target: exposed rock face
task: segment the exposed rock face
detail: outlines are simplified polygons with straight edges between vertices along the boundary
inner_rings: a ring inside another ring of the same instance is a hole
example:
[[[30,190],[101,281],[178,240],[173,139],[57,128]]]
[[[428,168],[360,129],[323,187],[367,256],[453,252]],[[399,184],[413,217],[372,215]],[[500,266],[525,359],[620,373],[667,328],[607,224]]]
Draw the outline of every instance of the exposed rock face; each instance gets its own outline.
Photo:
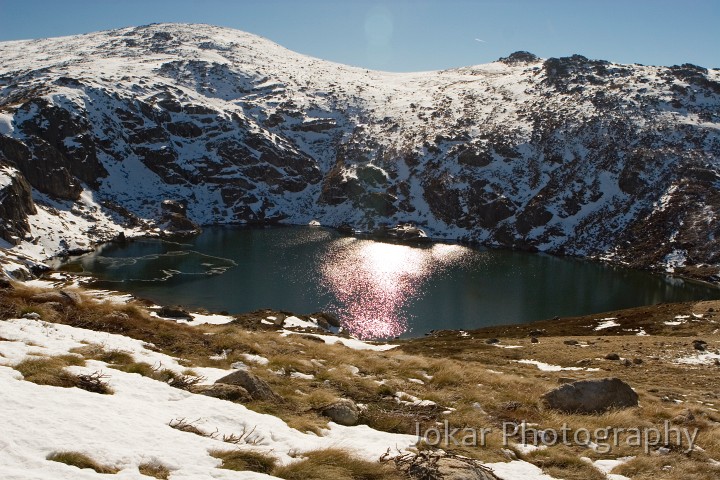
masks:
[[[149,25],[68,38],[0,44],[0,150],[37,192],[80,205],[83,188],[96,200],[117,206],[133,218],[162,222],[181,231],[194,224],[294,222],[302,225],[315,218],[325,225],[349,224],[371,230],[381,224],[413,222],[433,237],[457,238],[482,244],[609,259],[645,268],[664,268],[712,279],[720,266],[720,192],[720,128],[720,71],[685,65],[667,68],[617,64],[575,56],[542,60],[527,52],[517,52],[494,63],[427,74],[386,75],[310,59],[249,34],[205,25]],[[166,199],[185,199],[187,215],[160,212],[156,205]],[[169,35],[174,41],[159,44],[157,38]],[[108,68],[121,61],[124,69]]]
[[[577,413],[588,414],[601,413],[614,408],[626,408],[638,406],[638,396],[628,384],[617,378],[606,378],[595,380],[583,380],[565,384],[546,393],[542,398],[545,404],[550,408],[569,413]]]
[[[282,400],[265,381],[245,370],[238,370],[230,374],[217,380],[215,383],[220,384],[237,385],[245,389],[253,399],[258,400],[278,401]]]
[[[163,235],[170,236],[191,236],[199,234],[202,231],[199,225],[187,218],[186,213],[187,208],[185,204],[181,202],[170,200],[164,200],[161,205],[162,210],[161,225]]]
[[[30,228],[27,217],[37,212],[31,194],[31,188],[20,172],[2,163],[2,158],[0,154],[0,180],[5,180],[0,183],[0,218],[2,222],[0,226],[0,238],[14,245],[19,243],[23,237],[30,233]]]

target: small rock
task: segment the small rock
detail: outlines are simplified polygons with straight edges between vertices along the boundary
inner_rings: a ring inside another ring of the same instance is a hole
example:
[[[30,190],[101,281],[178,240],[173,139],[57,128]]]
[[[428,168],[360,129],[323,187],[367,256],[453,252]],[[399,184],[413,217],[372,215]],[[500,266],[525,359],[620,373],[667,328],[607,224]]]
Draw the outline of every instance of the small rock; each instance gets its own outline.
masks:
[[[238,370],[230,374],[217,380],[215,384],[227,384],[240,386],[247,390],[251,397],[256,400],[266,400],[279,401],[283,399],[276,394],[266,382],[253,374],[245,370]]]
[[[539,343],[539,341],[537,337],[532,337],[530,341],[532,342],[530,343]]]
[[[635,358],[631,361],[636,365],[640,365],[644,363],[644,361],[640,358]]]
[[[634,407],[638,405],[638,395],[628,384],[617,378],[607,378],[592,380],[582,380],[560,386],[548,392],[541,397],[544,402],[549,408],[568,413],[601,413],[613,408],[623,408]]]
[[[173,318],[184,319],[190,321],[194,320],[193,319],[192,315],[188,312],[180,308],[171,307],[167,307],[163,306],[157,311],[157,315],[161,317],[168,318]]]
[[[620,360],[620,358],[619,354],[615,353],[610,353],[603,357],[607,360]]]
[[[579,366],[583,367],[588,366],[592,364],[592,360],[588,359],[581,359],[576,362],[576,365]]]
[[[565,340],[563,343],[566,345],[573,346],[577,345],[580,343],[576,340]]]
[[[633,364],[629,359],[625,358],[623,360],[622,358],[621,364],[627,367],[632,366]]]
[[[321,320],[331,327],[337,328],[341,327],[341,323],[339,319],[334,315],[328,312],[317,312],[310,315],[312,317],[318,320],[319,325]]]
[[[22,315],[23,318],[34,320],[38,320],[41,319],[41,315],[35,312],[29,312]]]
[[[705,351],[708,343],[702,340],[694,340],[693,342],[693,346],[695,350],[701,351]]]
[[[485,341],[486,344],[491,344],[489,345],[500,343],[500,340],[496,338],[490,338]]]
[[[349,399],[341,399],[325,407],[321,411],[321,413],[340,425],[351,426],[356,425],[359,419],[359,410],[354,402]]]
[[[543,329],[534,329],[536,330],[531,330],[528,335],[532,337],[537,337],[542,335],[547,331]]]

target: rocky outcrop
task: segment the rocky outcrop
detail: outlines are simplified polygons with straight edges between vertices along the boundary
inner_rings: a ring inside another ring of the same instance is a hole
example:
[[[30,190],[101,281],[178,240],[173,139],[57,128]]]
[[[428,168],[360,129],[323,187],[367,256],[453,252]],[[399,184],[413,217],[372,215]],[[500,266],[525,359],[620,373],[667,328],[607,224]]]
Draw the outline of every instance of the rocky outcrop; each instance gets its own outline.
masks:
[[[187,208],[185,203],[172,200],[164,200],[161,204],[162,212],[160,221],[161,227],[161,235],[169,237],[174,237],[193,236],[201,233],[201,229],[199,225],[187,218]]]
[[[593,414],[600,413],[616,408],[626,408],[638,406],[638,395],[628,384],[617,378],[606,378],[594,380],[583,380],[565,384],[546,393],[542,398],[543,402],[550,408],[567,413]]]
[[[0,238],[13,245],[18,244],[24,237],[30,233],[30,227],[26,216],[36,214],[36,208],[33,201],[30,186],[20,172],[2,162],[2,158],[0,155],[0,218],[2,222],[0,226]]]

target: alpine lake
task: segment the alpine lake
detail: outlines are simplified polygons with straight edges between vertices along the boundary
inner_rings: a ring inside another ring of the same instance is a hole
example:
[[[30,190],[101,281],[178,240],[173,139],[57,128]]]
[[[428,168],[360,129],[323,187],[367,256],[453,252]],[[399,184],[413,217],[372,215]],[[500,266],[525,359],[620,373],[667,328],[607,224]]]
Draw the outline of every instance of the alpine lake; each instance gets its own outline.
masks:
[[[339,317],[348,331],[361,338],[416,337],[435,329],[465,330],[495,325],[523,323],[560,316],[576,316],[662,302],[720,299],[720,289],[702,283],[576,259],[496,249],[480,249],[446,243],[412,245],[346,236],[325,227],[210,227],[197,237],[181,241],[139,239],[123,244],[105,244],[92,253],[70,259],[60,269],[92,276],[92,287],[124,291],[160,304],[238,313],[267,308],[307,314],[323,310]]]

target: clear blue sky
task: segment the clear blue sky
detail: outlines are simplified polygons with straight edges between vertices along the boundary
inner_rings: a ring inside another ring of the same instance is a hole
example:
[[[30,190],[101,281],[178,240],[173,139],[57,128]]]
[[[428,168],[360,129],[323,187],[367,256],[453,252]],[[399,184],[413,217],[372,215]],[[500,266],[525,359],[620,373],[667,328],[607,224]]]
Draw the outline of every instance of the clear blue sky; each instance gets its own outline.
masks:
[[[0,41],[67,35],[156,22],[208,23],[240,29],[266,37],[292,50],[324,59],[368,68],[395,71],[413,71],[439,69],[489,62],[518,50],[528,50],[542,57],[561,56],[579,53],[592,58],[628,63],[670,65],[688,62],[711,68],[720,68],[720,0],[508,0],[504,1],[462,0],[431,1],[427,0],[171,0],[0,0]]]

